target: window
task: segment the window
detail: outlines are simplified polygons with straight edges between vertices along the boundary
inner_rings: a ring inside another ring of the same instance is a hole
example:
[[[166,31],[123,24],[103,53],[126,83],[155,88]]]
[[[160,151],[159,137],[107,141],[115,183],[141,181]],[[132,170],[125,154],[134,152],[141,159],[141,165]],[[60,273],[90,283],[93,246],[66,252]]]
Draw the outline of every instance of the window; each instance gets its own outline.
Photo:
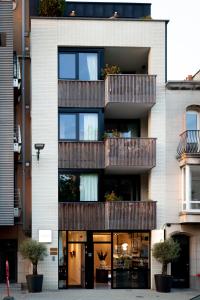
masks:
[[[0,36],[0,47],[6,47],[6,33],[2,33],[1,31]]]
[[[187,111],[186,116],[186,129],[189,130],[198,130],[199,128],[199,119],[198,112],[196,111]]]
[[[98,140],[98,113],[60,113],[59,118],[59,139],[64,140],[79,140],[90,141],[94,141]]]
[[[115,136],[122,138],[128,138],[139,137],[140,135],[140,120],[124,120],[118,119],[120,120],[116,120],[108,119],[110,120],[106,120],[105,126],[106,130],[105,130],[109,137],[117,137]]]
[[[187,211],[190,210],[200,210],[200,167],[198,166],[194,166],[186,165],[186,166],[182,168],[182,194],[183,202],[182,209]]]
[[[190,147],[191,152],[193,150],[197,151],[199,147],[198,145],[200,144],[199,137],[199,113],[196,111],[190,110],[186,112],[186,126],[187,134],[186,132],[187,138],[187,144],[188,151]]]
[[[104,197],[105,201],[116,201],[114,200],[123,201],[140,201],[140,177],[138,176],[121,176],[113,175],[111,176],[107,175],[106,177],[105,175],[104,190]]]
[[[100,71],[102,66],[101,60],[101,56],[102,50],[88,50],[82,51],[84,50],[77,51],[79,50],[72,51],[64,49],[59,51],[59,59],[58,63],[59,67],[58,74],[59,79],[78,80],[98,80],[98,77],[100,77]]]
[[[59,176],[59,201],[62,202],[69,202],[88,201],[98,201],[98,175],[96,174],[82,174],[60,173]]]

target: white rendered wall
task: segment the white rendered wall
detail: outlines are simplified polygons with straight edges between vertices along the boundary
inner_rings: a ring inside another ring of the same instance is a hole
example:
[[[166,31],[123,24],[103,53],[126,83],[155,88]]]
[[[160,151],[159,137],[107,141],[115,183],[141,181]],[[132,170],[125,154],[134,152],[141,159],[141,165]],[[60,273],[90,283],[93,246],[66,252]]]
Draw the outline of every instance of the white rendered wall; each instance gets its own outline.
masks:
[[[31,113],[32,119],[32,204],[32,237],[37,240],[39,229],[48,229],[52,230],[53,236],[52,243],[48,245],[48,249],[51,247],[58,247],[58,130],[57,121],[58,117],[57,98],[57,47],[56,43],[57,35],[57,31],[55,25],[56,21],[50,21],[47,28],[32,26],[31,37],[31,66],[32,88],[32,109]],[[44,274],[44,288],[57,288],[58,270],[57,256],[54,262],[49,254],[43,262],[39,264],[39,273]],[[41,151],[39,163],[36,158],[36,151],[34,148],[34,143],[45,143],[45,148]]]
[[[156,104],[153,108],[148,121],[149,137],[157,137],[157,165],[151,172],[149,183],[149,199],[156,200],[158,209],[158,227],[160,227],[165,220],[166,204],[165,189],[165,91],[164,87],[165,77],[165,22],[161,21],[133,21],[107,20],[89,20],[45,19],[40,18],[31,20],[31,39],[32,79],[32,147],[33,155],[35,154],[34,143],[45,143],[45,149],[41,151],[40,160],[38,164],[35,156],[33,156],[32,169],[32,223],[33,237],[38,239],[38,229],[51,229],[53,232],[53,243],[48,247],[57,247],[58,213],[58,134],[57,117],[58,112],[57,105],[57,46],[70,46],[107,47],[111,46],[124,47],[148,47],[151,49],[149,55],[149,74],[153,74],[157,75],[157,95]],[[45,276],[45,286],[57,287],[57,257],[54,262],[49,255],[41,265],[41,271]]]

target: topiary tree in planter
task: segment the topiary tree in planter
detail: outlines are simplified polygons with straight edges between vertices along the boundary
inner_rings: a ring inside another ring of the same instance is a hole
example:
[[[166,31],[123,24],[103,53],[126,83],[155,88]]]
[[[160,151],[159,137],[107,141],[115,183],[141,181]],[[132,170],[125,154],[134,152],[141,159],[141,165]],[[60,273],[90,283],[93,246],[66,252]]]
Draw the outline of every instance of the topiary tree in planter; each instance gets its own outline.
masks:
[[[47,257],[47,250],[46,245],[42,244],[35,240],[29,239],[25,240],[24,240],[20,246],[20,252],[25,259],[29,259],[32,263],[33,269],[32,275],[28,275],[26,276],[28,288],[29,292],[41,292],[42,289],[43,275],[38,275],[37,269],[38,263],[38,262],[43,260],[46,255]]]
[[[171,288],[172,276],[168,275],[167,274],[167,268],[168,264],[175,260],[175,259],[179,257],[180,250],[180,246],[178,242],[173,240],[171,237],[170,239],[166,239],[165,241],[154,244],[152,251],[152,254],[155,259],[162,264],[162,274],[156,274],[155,277],[156,287],[157,291],[164,292],[169,292]]]
[[[40,16],[51,17],[59,17],[63,16],[65,7],[65,0],[40,0],[39,13]]]

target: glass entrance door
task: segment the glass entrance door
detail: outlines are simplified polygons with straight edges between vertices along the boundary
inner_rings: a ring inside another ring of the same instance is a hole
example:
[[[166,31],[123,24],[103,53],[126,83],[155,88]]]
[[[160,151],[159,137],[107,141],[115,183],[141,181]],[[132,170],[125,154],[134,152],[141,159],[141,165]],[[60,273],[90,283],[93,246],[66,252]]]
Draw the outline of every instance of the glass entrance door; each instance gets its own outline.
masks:
[[[85,286],[85,244],[83,243],[69,243],[68,246],[68,286],[75,287],[80,287],[84,288]]]

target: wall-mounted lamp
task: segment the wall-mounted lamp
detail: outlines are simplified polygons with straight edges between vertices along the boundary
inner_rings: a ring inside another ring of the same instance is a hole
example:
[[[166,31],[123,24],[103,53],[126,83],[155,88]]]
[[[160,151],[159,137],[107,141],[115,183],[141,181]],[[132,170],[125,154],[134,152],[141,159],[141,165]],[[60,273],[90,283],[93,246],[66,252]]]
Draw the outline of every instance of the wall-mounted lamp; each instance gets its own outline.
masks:
[[[73,16],[72,17],[76,16],[76,12],[73,10],[72,10],[69,15],[69,16]]]
[[[35,144],[34,146],[37,151],[37,160],[39,161],[40,150],[44,149],[45,144],[39,143],[41,144],[37,143],[39,144]]]

